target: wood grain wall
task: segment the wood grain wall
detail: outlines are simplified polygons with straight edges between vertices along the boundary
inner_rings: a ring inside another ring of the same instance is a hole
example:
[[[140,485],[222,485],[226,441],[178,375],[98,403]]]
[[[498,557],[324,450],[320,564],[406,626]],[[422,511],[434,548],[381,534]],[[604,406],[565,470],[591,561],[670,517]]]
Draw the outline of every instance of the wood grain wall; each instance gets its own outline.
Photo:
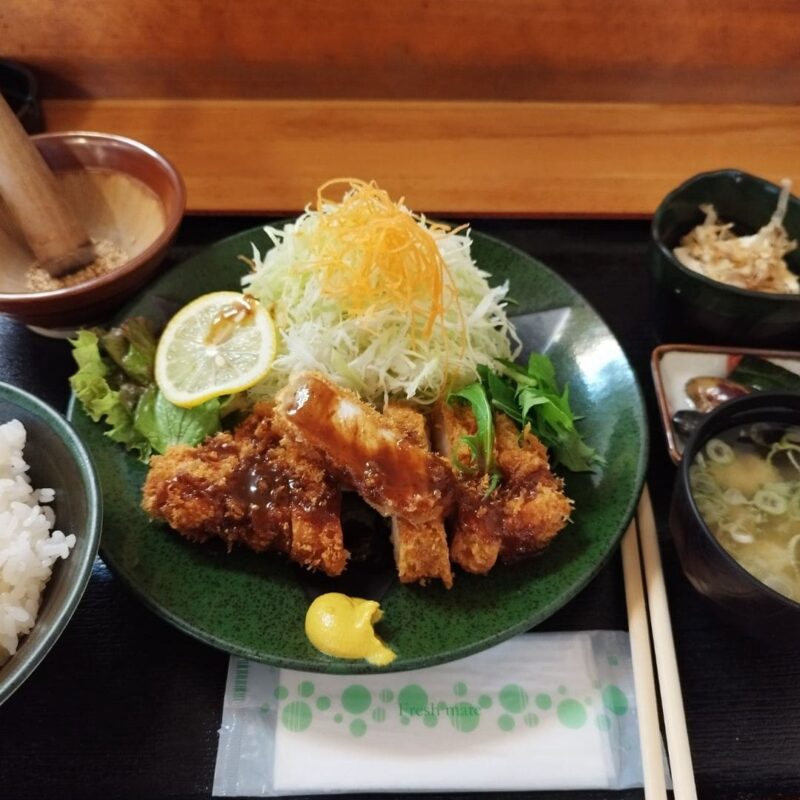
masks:
[[[164,97],[466,99],[796,104],[800,99],[800,2],[794,0],[416,0],[61,0],[1,0],[0,5],[0,56],[20,59],[40,70],[45,95],[52,97]]]

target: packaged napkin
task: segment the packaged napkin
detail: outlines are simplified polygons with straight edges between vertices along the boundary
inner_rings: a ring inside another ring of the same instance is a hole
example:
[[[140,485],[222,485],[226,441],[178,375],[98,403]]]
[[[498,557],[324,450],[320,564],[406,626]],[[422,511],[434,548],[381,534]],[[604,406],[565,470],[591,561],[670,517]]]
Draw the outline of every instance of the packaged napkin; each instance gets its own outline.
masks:
[[[363,676],[332,676],[279,669],[233,657],[229,666],[213,792],[215,796],[266,796],[346,792],[619,789],[643,785],[628,633],[616,631],[589,632],[524,634],[483,653],[443,665],[414,671]]]

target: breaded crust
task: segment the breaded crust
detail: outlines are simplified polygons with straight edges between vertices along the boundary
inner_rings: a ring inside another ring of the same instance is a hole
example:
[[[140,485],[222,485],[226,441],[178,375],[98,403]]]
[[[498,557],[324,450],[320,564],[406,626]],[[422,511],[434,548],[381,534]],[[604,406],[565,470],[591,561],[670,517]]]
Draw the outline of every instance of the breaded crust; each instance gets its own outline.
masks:
[[[488,494],[488,479],[484,476],[478,478],[463,470],[470,465],[470,452],[462,437],[476,434],[477,426],[473,413],[466,403],[449,404],[440,403],[434,413],[436,440],[443,452],[448,452],[461,467],[455,469],[459,493],[456,512],[452,521],[451,557],[452,561],[471,573],[487,574],[498,561],[511,562],[535,555],[542,551],[566,525],[572,511],[572,503],[563,492],[563,482],[551,472],[545,445],[528,429],[521,431],[507,415],[495,411],[494,420],[495,434],[494,461],[502,477],[499,487]]]
[[[177,445],[152,458],[143,489],[142,506],[151,517],[163,520],[184,537],[198,542],[217,537],[225,541],[229,549],[235,544],[242,544],[258,552],[276,549],[307,568],[318,569],[330,575],[340,575],[347,563],[339,514],[340,496],[338,486],[325,470],[321,457],[285,435],[276,425],[272,406],[260,403],[234,433],[218,433],[196,447]]]
[[[454,463],[457,489],[457,500],[455,514],[450,518],[451,533],[450,554],[452,561],[466,571],[476,574],[487,574],[494,566],[501,551],[501,519],[494,498],[487,496],[489,482],[488,477],[470,474],[470,451],[463,441],[464,437],[474,435],[477,429],[474,416],[467,405],[460,403],[451,404],[440,402],[434,409],[432,419],[436,447]]]
[[[417,523],[398,517],[392,517],[392,541],[399,580],[404,583],[420,582],[424,584],[430,579],[440,578],[448,589],[452,587],[453,579],[446,533],[443,518]],[[430,447],[426,418],[422,413],[406,405],[398,403],[389,403],[384,410],[384,416],[399,429],[406,438],[415,445],[425,449]]]

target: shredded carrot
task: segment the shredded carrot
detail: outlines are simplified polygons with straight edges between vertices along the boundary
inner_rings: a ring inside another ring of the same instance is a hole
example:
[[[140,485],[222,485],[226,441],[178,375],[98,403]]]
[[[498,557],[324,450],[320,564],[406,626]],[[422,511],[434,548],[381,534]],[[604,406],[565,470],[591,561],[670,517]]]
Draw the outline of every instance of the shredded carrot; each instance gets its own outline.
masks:
[[[463,333],[462,339],[466,342],[466,326],[458,299],[458,290],[448,267],[437,246],[437,239],[460,232],[465,226],[454,229],[444,225],[427,222],[404,207],[402,199],[396,203],[376,183],[352,179],[334,179],[323,184],[317,191],[316,209],[319,213],[319,223],[312,235],[310,250],[317,255],[313,263],[303,265],[304,269],[313,270],[319,279],[323,293],[336,300],[350,316],[365,316],[388,306],[402,311],[421,323],[422,336],[430,338],[438,321],[442,324],[449,308],[454,305],[458,311]],[[345,186],[342,200],[333,200],[325,194],[334,186]]]

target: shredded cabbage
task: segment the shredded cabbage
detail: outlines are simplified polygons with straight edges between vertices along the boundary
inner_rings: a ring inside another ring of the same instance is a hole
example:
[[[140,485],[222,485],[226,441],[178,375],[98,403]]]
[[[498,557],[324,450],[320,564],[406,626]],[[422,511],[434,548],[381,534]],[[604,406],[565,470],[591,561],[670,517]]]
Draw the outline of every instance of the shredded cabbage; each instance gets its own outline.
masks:
[[[325,291],[320,271],[313,267],[321,262],[321,251],[329,251],[325,238],[338,235],[336,225],[319,226],[323,215],[333,214],[341,205],[325,201],[282,228],[264,227],[274,246],[261,255],[253,244],[253,271],[243,279],[244,288],[272,312],[279,336],[278,352],[270,375],[250,391],[254,400],[271,398],[286,382],[291,373],[301,370],[319,371],[359,393],[366,400],[379,405],[390,398],[402,398],[429,405],[451,389],[458,389],[478,378],[477,366],[493,367],[496,359],[514,359],[521,345],[505,311],[508,284],[491,288],[487,281],[488,274],[478,269],[471,256],[470,230],[451,231],[443,226],[430,224],[398,203],[396,207],[409,216],[433,239],[448,271],[451,284],[446,304],[432,297],[430,308],[436,308],[437,320],[433,328],[425,323],[431,316],[415,297],[415,313],[398,302],[382,301],[353,313],[341,299]],[[380,262],[372,266],[376,288],[382,279]],[[376,263],[380,258],[380,248],[371,247],[370,253],[377,252]],[[356,248],[364,245],[356,236]]]

